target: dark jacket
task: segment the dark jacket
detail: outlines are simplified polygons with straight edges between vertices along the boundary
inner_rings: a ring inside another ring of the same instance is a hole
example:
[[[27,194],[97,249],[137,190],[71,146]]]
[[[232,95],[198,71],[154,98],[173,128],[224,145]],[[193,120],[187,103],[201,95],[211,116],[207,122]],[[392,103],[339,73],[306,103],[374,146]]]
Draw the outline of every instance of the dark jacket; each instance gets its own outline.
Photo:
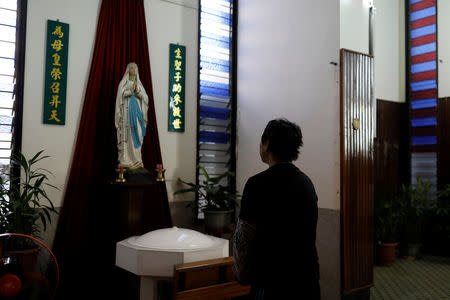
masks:
[[[318,213],[317,202],[317,196],[313,184],[308,176],[291,163],[279,163],[250,178],[246,183],[243,194],[240,213],[233,243],[235,260],[234,272],[242,283],[249,283],[254,287],[262,287],[267,289],[292,286],[298,291],[316,284],[319,279],[319,267],[316,246],[316,230]]]

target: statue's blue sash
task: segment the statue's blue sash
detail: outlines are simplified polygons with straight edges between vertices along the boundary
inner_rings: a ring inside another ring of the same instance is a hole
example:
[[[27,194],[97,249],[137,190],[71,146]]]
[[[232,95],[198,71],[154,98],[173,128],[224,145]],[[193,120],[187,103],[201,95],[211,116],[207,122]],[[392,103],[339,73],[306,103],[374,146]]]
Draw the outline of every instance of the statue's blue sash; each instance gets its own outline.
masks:
[[[141,147],[141,142],[138,130],[138,121],[141,128],[142,136],[146,135],[145,134],[146,128],[144,120],[143,114],[139,106],[138,101],[134,95],[131,95],[129,99],[129,120],[132,138],[133,140],[133,145],[135,149]]]

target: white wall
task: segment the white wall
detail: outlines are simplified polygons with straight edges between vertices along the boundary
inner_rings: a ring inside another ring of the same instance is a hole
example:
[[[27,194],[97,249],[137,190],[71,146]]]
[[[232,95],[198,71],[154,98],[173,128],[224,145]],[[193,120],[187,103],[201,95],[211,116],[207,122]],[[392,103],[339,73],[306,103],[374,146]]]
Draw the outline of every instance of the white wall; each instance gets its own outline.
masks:
[[[28,2],[24,103],[23,124],[23,153],[29,156],[44,148],[52,158],[42,166],[52,171],[55,175],[54,184],[60,188],[59,192],[51,192],[50,196],[56,206],[60,206],[72,158],[89,71],[97,23],[100,1],[94,0],[42,0]],[[175,182],[170,179],[181,177],[187,180],[195,180],[196,105],[197,65],[197,51],[198,10],[160,0],[145,0],[146,15],[155,104],[162,154],[168,182],[169,200],[173,200],[172,186]],[[70,24],[70,31],[67,94],[66,126],[42,125],[42,118],[44,83],[46,27],[47,19],[58,20]],[[186,46],[186,132],[181,134],[167,132],[169,43],[178,43]],[[184,0],[189,6],[195,6],[196,1]]]
[[[405,9],[403,0],[375,0],[374,4],[376,8],[375,35],[375,51],[374,55],[375,69],[375,95],[376,99],[388,100],[398,102],[405,102],[405,16],[404,18]]]
[[[278,117],[285,117],[301,126],[304,137],[304,147],[296,164],[310,176],[316,187],[319,199],[319,206],[323,208],[339,209],[339,120],[338,69],[329,62],[339,62],[339,3],[333,0],[323,1],[307,0],[300,1],[288,0],[282,5],[270,0],[260,1],[240,1],[239,6],[238,64],[238,96],[237,179],[238,187],[241,191],[248,177],[267,168],[259,159],[259,147],[260,137],[268,121]]]
[[[376,12],[375,72],[376,82],[376,97],[380,99],[402,102],[406,101],[405,90],[405,30],[404,1],[400,0],[395,1],[391,0],[374,0]],[[450,20],[448,17],[450,14],[450,1],[446,0],[438,0],[438,49],[439,61],[438,65],[439,87],[439,97],[450,97]],[[341,43],[343,42],[342,35],[347,36],[350,40],[349,32],[341,32]],[[350,0],[341,0],[341,9],[344,2],[350,2]],[[341,10],[341,23],[343,16]]]
[[[144,0],[145,4],[151,66],[154,92],[155,106],[163,163],[166,170],[166,179],[169,201],[176,201],[194,197],[187,194],[174,196],[173,192],[181,187],[176,181],[179,177],[187,181],[195,181],[195,176],[197,129],[197,107],[198,41],[198,10],[190,7],[198,7],[198,0],[170,0],[184,4],[184,6],[160,0]],[[169,43],[178,43],[186,47],[185,116],[185,133],[168,133],[168,111]]]
[[[398,102],[405,102],[405,33],[404,0],[373,0],[376,9],[375,20],[374,60],[375,64],[375,98],[380,99]],[[369,53],[369,0],[340,0],[340,47],[364,53]]]
[[[26,156],[30,156],[40,150],[45,149],[45,153],[52,157],[42,166],[54,172],[55,178],[53,184],[60,188],[60,192],[48,190],[50,197],[58,207],[60,203],[70,165],[82,104],[88,75],[96,28],[96,24],[100,1],[85,0],[73,1],[41,0],[43,1],[28,1],[26,44],[23,124],[22,151]],[[46,31],[47,19],[58,20],[70,24],[68,60],[68,73],[66,105],[66,126],[42,125],[44,86]]]
[[[364,53],[369,53],[369,5],[367,0],[340,0],[340,48],[344,48]]]
[[[438,0],[437,5],[438,3],[438,54],[440,62],[438,64],[438,72],[439,80],[438,84],[439,90],[439,97],[450,97],[450,18],[449,20],[450,12],[450,1],[446,0]]]

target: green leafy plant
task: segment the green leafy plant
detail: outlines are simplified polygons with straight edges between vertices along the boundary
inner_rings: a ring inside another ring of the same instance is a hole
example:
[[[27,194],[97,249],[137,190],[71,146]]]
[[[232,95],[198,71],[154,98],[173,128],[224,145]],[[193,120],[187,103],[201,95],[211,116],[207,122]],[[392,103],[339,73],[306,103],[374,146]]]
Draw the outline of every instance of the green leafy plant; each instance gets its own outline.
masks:
[[[221,184],[221,181],[226,178],[234,177],[236,175],[231,172],[226,172],[216,177],[211,177],[203,166],[198,165],[197,168],[199,168],[206,179],[197,184],[184,181],[179,178],[178,181],[190,187],[176,191],[174,194],[179,194],[191,192],[195,193],[199,196],[189,205],[194,205],[195,208],[199,208],[202,210],[227,210],[232,209],[237,205],[237,201],[240,197],[237,192],[232,190],[227,186]],[[201,201],[202,198],[206,201]]]
[[[406,185],[402,185],[400,193],[400,200],[405,204],[405,208],[403,221],[404,229],[404,237],[407,243],[420,243],[422,239],[423,230],[426,217],[425,212],[430,209],[430,203],[432,195],[431,192],[431,183],[425,181],[418,176],[416,184]]]
[[[436,213],[437,215],[446,216],[450,215],[450,184],[446,184],[442,189],[438,190],[437,194],[438,200],[438,205],[436,209]]]
[[[399,236],[399,231],[400,225],[402,221],[405,204],[402,200],[379,191],[375,193],[374,201],[375,215],[374,225],[376,242],[379,244],[389,243],[393,243],[398,242]]]
[[[26,159],[22,153],[11,160],[11,164],[21,168],[21,178],[10,178],[6,175],[0,176],[0,228],[3,232],[20,233],[38,237],[41,230],[38,221],[42,222],[44,232],[47,227],[47,223],[51,222],[50,212],[57,213],[52,202],[44,189],[49,188],[58,189],[49,182],[49,176],[53,173],[43,168],[36,167],[37,163],[50,157],[43,155],[41,150],[30,159]]]
[[[435,209],[435,214],[437,218],[436,223],[437,230],[440,236],[445,240],[450,241],[450,184],[446,184],[443,188],[439,189],[437,193],[438,201],[437,205]]]

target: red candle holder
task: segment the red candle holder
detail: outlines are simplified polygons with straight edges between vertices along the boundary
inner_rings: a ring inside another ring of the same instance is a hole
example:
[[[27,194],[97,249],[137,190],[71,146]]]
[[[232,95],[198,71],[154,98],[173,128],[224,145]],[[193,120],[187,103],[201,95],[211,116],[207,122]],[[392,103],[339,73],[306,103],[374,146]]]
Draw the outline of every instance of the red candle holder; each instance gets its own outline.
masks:
[[[126,181],[125,177],[124,179],[124,174],[126,170],[124,167],[119,165],[117,169],[116,170],[117,174],[118,172],[118,177],[115,181],[119,183],[125,183]]]
[[[163,168],[162,164],[157,164],[155,170],[157,172],[157,176],[156,181],[161,182],[165,181],[164,174],[166,170]]]

